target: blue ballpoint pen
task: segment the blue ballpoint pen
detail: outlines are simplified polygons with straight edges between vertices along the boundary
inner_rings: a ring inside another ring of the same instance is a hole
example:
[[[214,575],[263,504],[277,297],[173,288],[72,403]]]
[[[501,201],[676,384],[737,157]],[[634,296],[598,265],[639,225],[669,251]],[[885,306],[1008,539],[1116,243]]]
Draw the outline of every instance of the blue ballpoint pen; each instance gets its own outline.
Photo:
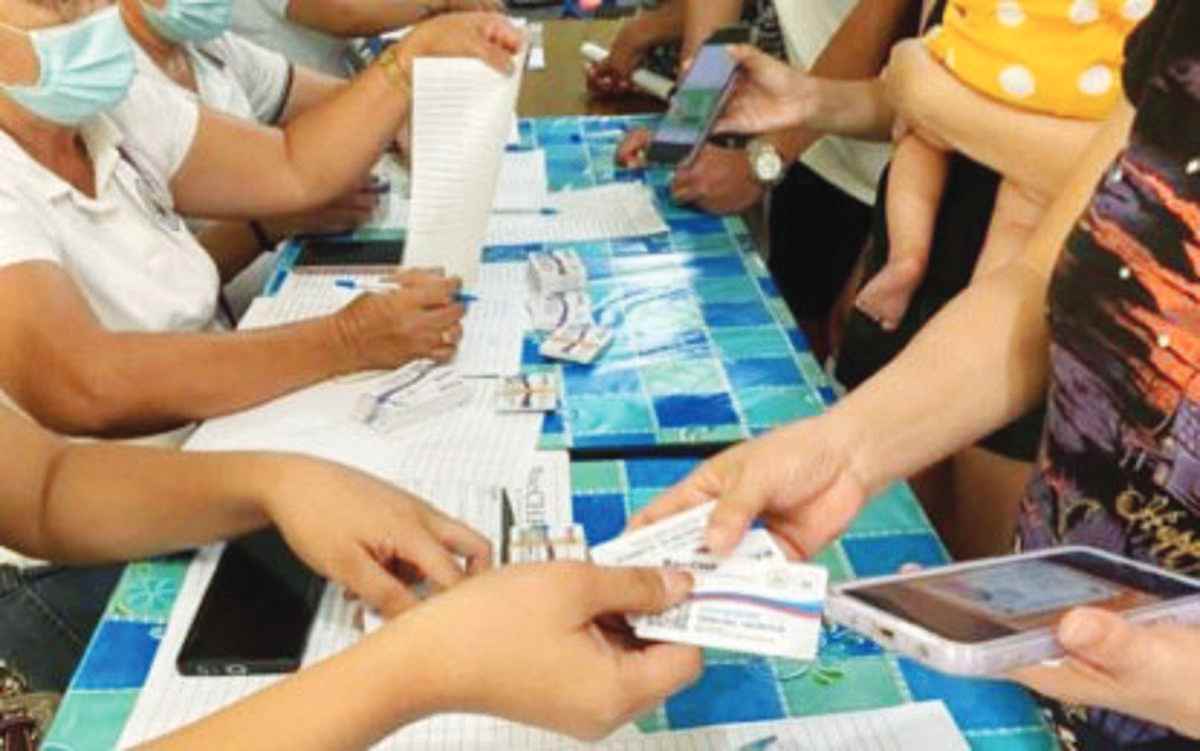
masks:
[[[551,207],[544,207],[540,208],[518,209],[493,209],[492,213],[503,215],[530,215],[555,216],[559,214],[559,209]]]
[[[392,292],[400,289],[400,285],[392,282],[376,281],[363,281],[347,278],[339,278],[334,281],[336,287],[351,290],[360,290],[370,293],[383,293]],[[453,300],[460,304],[467,305],[478,301],[478,296],[460,291],[454,294]]]

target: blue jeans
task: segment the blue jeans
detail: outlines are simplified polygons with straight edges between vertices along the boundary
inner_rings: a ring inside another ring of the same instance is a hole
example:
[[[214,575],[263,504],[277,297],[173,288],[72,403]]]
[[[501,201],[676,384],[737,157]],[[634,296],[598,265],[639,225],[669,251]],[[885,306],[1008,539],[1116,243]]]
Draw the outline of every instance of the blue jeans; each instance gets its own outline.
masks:
[[[24,570],[0,565],[0,658],[28,679],[32,690],[64,692],[122,571],[122,566],[76,568],[45,566]]]

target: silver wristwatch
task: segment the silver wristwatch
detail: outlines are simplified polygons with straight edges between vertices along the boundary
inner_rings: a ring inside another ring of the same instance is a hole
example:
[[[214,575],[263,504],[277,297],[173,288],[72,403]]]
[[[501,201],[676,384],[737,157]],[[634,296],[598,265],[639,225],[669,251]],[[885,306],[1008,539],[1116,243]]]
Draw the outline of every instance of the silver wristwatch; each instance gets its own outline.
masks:
[[[772,188],[780,184],[784,178],[786,171],[785,161],[775,146],[768,140],[762,137],[753,139],[746,145],[746,152],[753,174],[758,182],[765,187]]]

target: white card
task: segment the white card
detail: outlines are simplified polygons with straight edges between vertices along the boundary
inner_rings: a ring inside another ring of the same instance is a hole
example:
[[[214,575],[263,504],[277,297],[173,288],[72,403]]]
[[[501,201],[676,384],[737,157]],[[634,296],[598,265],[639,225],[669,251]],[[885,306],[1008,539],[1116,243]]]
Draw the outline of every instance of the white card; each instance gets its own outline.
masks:
[[[549,412],[558,408],[560,389],[558,377],[552,373],[533,373],[501,378],[496,394],[496,408],[498,412]]]
[[[580,290],[532,297],[526,305],[530,314],[532,328],[537,331],[550,332],[568,325],[589,324],[593,322],[591,302],[586,293]]]
[[[507,551],[509,564],[536,563],[567,560],[572,561],[588,561],[588,548],[583,526],[576,523],[552,526],[541,524],[518,525],[510,528]]]
[[[595,361],[613,340],[613,332],[606,327],[589,324],[577,324],[565,326],[556,330],[541,344],[539,351],[544,357],[583,364],[589,364]]]
[[[576,252],[569,250],[556,250],[548,252],[531,252],[528,259],[530,278],[535,289],[545,295],[581,290],[587,281],[586,267]]]
[[[707,566],[689,567],[695,576],[694,588],[685,602],[659,615],[638,616],[630,619],[636,634],[642,639],[691,644],[702,647],[807,660],[815,659],[819,645],[821,617],[824,609],[828,572],[822,567],[797,563],[760,562],[730,559],[713,568]]]

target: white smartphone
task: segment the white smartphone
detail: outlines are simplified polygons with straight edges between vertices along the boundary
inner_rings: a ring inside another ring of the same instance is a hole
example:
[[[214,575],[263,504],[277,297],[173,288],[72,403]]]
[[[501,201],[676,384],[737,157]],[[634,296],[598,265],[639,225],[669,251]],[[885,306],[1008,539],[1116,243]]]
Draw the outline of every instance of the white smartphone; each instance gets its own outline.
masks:
[[[1160,622],[1200,623],[1200,581],[1088,547],[1064,547],[852,582],[836,586],[827,603],[827,618],[875,639],[880,644],[944,672],[967,676],[999,676],[1013,669],[1063,656],[1053,629],[1069,609],[1085,605],[1109,609],[1138,624]]]

